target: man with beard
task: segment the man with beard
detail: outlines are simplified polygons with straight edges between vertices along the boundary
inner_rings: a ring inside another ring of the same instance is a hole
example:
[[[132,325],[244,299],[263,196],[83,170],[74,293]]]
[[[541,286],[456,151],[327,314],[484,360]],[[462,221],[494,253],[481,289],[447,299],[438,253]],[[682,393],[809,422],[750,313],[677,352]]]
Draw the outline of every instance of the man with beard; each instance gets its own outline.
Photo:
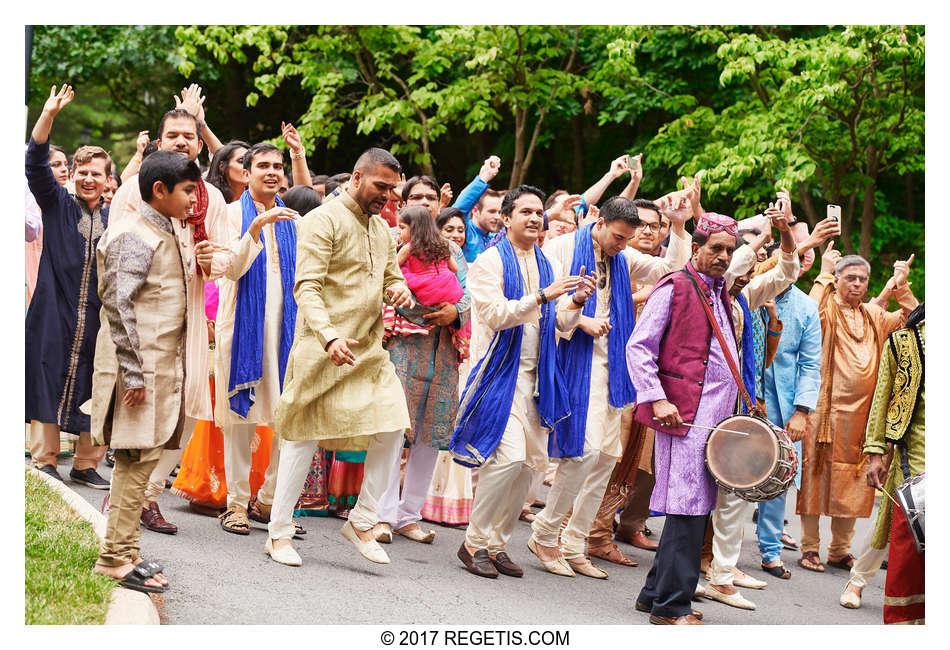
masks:
[[[374,538],[372,529],[378,522],[378,506],[401,448],[404,431],[411,425],[404,392],[388,354],[382,346],[384,300],[398,308],[414,305],[396,261],[395,243],[386,223],[379,215],[398,183],[401,165],[388,151],[373,147],[362,154],[356,163],[349,183],[339,197],[320,206],[299,222],[296,282],[294,291],[298,312],[294,341],[287,364],[283,389],[275,415],[275,432],[283,438],[276,488],[265,549],[276,562],[297,567],[303,562],[290,543],[295,531],[291,517],[318,444],[328,450],[367,451],[359,497],[341,533],[367,560],[386,565],[390,559]]]

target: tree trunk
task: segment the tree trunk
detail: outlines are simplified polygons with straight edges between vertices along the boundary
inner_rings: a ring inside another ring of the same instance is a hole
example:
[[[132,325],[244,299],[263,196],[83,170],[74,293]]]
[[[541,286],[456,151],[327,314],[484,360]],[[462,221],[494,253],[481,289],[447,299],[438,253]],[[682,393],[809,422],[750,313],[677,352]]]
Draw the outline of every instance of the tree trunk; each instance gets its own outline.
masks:
[[[906,208],[906,221],[915,221],[916,217],[915,200],[913,188],[913,180],[911,172],[904,173]]]
[[[859,246],[859,254],[867,260],[870,256],[871,242],[875,212],[875,204],[876,182],[879,165],[875,150],[870,145],[867,149],[867,175],[870,179],[864,193]]]
[[[584,166],[583,132],[582,128],[583,124],[583,120],[581,115],[574,115],[572,119],[573,168],[572,171],[572,183],[571,187],[578,188],[583,187],[584,180],[583,176]]]
[[[512,164],[512,172],[508,190],[518,187],[522,182],[524,171],[525,147],[525,133],[527,114],[525,109],[519,107],[515,109],[515,146]]]
[[[798,190],[799,200],[805,212],[805,218],[812,230],[820,220],[815,210],[812,199],[804,183],[798,183]]]

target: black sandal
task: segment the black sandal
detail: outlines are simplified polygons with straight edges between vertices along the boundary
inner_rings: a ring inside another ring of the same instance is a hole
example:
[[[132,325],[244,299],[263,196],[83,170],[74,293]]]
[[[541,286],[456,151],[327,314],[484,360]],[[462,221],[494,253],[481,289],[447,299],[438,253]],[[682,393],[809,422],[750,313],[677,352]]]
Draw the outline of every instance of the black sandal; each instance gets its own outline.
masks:
[[[790,579],[790,571],[782,563],[776,566],[768,567],[763,562],[761,565],[762,570],[777,578],[784,579]]]
[[[836,560],[831,560],[830,558],[826,561],[826,565],[847,570],[850,570],[853,566],[855,558],[851,553]]]
[[[116,579],[119,585],[131,590],[147,593],[165,593],[166,587],[156,587],[145,584],[146,580],[153,577],[157,573],[161,572],[161,567],[157,563],[144,561],[130,571],[123,579]],[[154,569],[158,566],[158,570]]]

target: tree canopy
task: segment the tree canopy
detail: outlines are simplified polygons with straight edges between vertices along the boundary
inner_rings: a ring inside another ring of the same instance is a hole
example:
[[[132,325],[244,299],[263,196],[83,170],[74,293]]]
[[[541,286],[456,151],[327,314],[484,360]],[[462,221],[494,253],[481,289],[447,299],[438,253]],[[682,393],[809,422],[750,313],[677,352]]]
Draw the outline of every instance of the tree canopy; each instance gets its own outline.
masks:
[[[644,153],[641,196],[657,196],[673,188],[679,176],[705,170],[703,203],[709,209],[742,217],[760,212],[782,186],[791,190],[796,215],[814,225],[829,202],[842,205],[843,250],[862,254],[873,262],[872,291],[881,288],[894,260],[918,253],[911,269],[915,292],[923,296],[924,34],[923,26],[355,26],[36,26],[29,112],[31,125],[51,85],[69,81],[77,90],[77,105],[58,120],[53,140],[73,148],[84,137],[131,156],[137,131],[156,128],[174,93],[193,81],[205,88],[207,120],[221,139],[275,139],[281,120],[297,125],[315,172],[346,172],[357,154],[369,145],[389,147],[412,173],[428,173],[461,189],[490,153],[501,155],[503,169],[495,183],[512,187],[522,182],[580,192],[602,175],[617,155]]]

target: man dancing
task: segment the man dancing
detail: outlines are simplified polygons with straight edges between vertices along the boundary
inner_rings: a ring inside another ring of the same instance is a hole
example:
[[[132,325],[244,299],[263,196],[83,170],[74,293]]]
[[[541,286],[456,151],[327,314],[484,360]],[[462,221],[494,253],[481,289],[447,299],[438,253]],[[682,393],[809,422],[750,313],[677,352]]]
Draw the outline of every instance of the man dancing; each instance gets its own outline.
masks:
[[[265,549],[276,562],[298,567],[302,562],[290,541],[294,533],[292,515],[317,446],[333,450],[367,450],[360,495],[341,532],[367,560],[385,565],[390,559],[373,537],[372,528],[378,521],[378,503],[386,487],[410,421],[404,391],[382,342],[382,308],[384,300],[399,308],[414,304],[396,261],[395,243],[386,223],[378,216],[398,183],[401,165],[389,152],[373,147],[362,154],[355,164],[352,177],[340,197],[317,208],[299,222],[295,296],[298,312],[294,342],[288,359],[284,384],[275,415],[275,432],[283,438],[274,499]]]
[[[479,467],[479,478],[465,539],[456,554],[471,573],[482,577],[497,578],[499,572],[520,578],[524,571],[507,555],[506,548],[531,481],[532,471],[544,471],[547,465],[548,435],[556,423],[569,413],[565,381],[556,358],[555,327],[562,330],[575,327],[581,310],[556,311],[553,301],[577,287],[576,300],[581,303],[594,292],[593,276],[567,275],[555,281],[553,268],[536,244],[542,226],[544,193],[532,186],[522,185],[507,193],[500,208],[507,232],[497,245],[480,254],[472,266],[468,280],[473,302],[472,358],[480,360],[470,374],[460,404],[449,452],[464,465]],[[566,456],[566,447],[558,450]]]
[[[711,427],[733,413],[738,389],[726,359],[737,359],[735,332],[729,297],[723,279],[736,246],[737,228],[733,218],[703,213],[693,234],[692,259],[683,271],[673,273],[660,280],[646,304],[627,346],[627,366],[638,397],[637,420],[654,422],[656,483],[650,507],[667,515],[653,564],[636,602],[637,610],[650,612],[651,624],[700,625],[702,615],[689,607],[698,581],[701,548],[708,515],[716,503],[717,486],[705,466],[705,444]],[[708,302],[726,349],[710,322],[702,302]]]
[[[615,196],[604,203],[597,221],[568,236],[559,237],[544,247],[558,276],[568,271],[576,275],[583,268],[596,267],[598,280],[594,301],[583,304],[573,296],[563,296],[558,302],[558,311],[582,310],[577,328],[567,331],[557,350],[564,370],[573,379],[568,389],[572,414],[556,426],[557,438],[566,441],[571,456],[581,456],[581,462],[561,461],[543,509],[532,522],[531,546],[547,570],[560,575],[574,576],[575,571],[594,578],[607,578],[607,572],[593,565],[584,553],[585,541],[602,500],[612,471],[622,453],[620,424],[622,409],[637,400],[624,361],[624,347],[634,327],[635,311],[630,282],[653,283],[664,274],[682,267],[689,258],[688,238],[683,224],[692,215],[686,205],[674,215],[674,229],[667,258],[656,257],[626,248],[639,223],[636,206],[630,199]],[[562,520],[574,508],[564,532],[560,531]],[[556,445],[551,445],[550,456],[557,456]]]

